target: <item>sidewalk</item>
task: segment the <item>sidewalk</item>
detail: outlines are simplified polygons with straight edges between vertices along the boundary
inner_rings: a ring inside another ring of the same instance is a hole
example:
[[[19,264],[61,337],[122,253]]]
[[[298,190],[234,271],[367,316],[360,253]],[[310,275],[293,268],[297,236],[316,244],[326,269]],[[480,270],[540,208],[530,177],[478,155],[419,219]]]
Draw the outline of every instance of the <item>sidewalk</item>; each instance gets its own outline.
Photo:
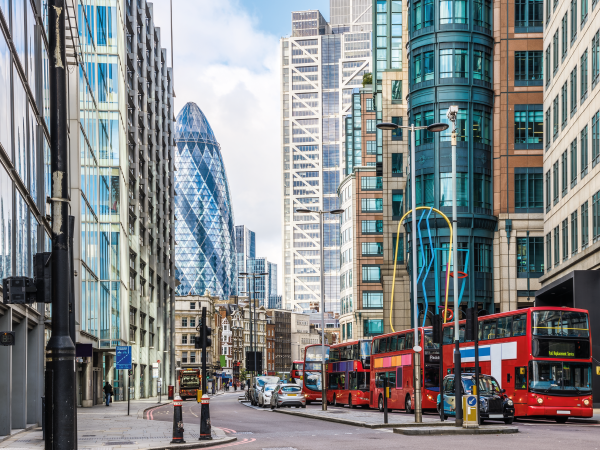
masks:
[[[127,402],[115,402],[109,407],[98,405],[91,408],[78,408],[78,450],[90,450],[137,449],[154,450],[172,448],[198,448],[224,444],[236,441],[235,437],[226,436],[223,430],[212,427],[213,441],[198,441],[199,433],[199,426],[192,426],[186,423],[184,435],[187,444],[170,445],[173,426],[171,421],[144,420],[144,412],[153,407],[172,403],[166,399],[159,405],[157,397],[143,400],[131,400],[130,405],[130,416],[127,415]],[[27,449],[44,449],[41,426],[30,431],[20,433],[0,443],[0,448]]]

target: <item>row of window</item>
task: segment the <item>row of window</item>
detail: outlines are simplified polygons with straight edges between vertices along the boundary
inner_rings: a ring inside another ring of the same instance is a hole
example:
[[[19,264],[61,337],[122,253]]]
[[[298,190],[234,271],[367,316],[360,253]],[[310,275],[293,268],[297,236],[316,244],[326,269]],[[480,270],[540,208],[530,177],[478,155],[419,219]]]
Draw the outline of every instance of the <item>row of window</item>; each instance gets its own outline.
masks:
[[[571,31],[571,41],[576,40],[577,36],[578,26],[582,29],[587,21],[589,9],[588,6],[588,0],[581,0],[580,14],[578,16],[578,7],[577,0],[571,0],[569,9],[565,14],[561,21],[562,22],[566,33],[567,33],[567,27],[570,23]],[[558,0],[553,0],[553,5],[552,10],[550,0],[546,0],[546,24],[550,23],[551,14],[555,11],[558,5]],[[592,9],[594,9],[597,3],[597,0],[592,0]],[[570,14],[570,20],[568,19]]]
[[[467,207],[472,203],[475,208],[491,209],[491,176],[477,173],[473,174],[473,187],[474,199],[469,199],[469,173],[456,173],[457,193],[457,206]],[[416,200],[417,206],[426,206],[435,207],[434,196],[435,189],[434,174],[427,174],[416,176]],[[440,196],[439,207],[451,207],[453,203],[452,173],[441,173],[439,176],[439,182]]]
[[[465,25],[469,23],[470,3],[465,0],[441,0],[439,3],[439,23],[441,27],[452,24],[458,24]],[[417,0],[412,5],[412,29],[414,33],[420,30],[434,25],[435,15],[434,3],[433,0]],[[491,14],[491,0],[473,0],[473,25],[491,30],[492,17]]]
[[[471,138],[473,142],[487,145],[491,145],[491,137],[492,133],[491,128],[491,113],[475,109],[472,112],[472,123],[467,125],[468,117],[468,112],[464,110],[459,110],[457,117],[457,141],[469,141],[469,136],[467,130],[472,129]],[[434,111],[417,112],[414,116],[415,126],[427,126],[433,124],[435,116]],[[415,146],[433,143],[434,133],[427,130],[415,130]],[[440,142],[450,142],[451,138],[451,126],[448,129],[440,133],[435,133],[440,135]],[[448,119],[446,116],[446,111],[440,111],[438,122],[449,123]]]
[[[469,51],[466,49],[441,49],[439,52],[439,78],[468,78],[471,71],[474,79],[491,83],[492,79],[491,64],[491,55],[487,52],[476,50],[472,51],[472,70],[469,66]],[[434,51],[428,51],[422,53],[416,54],[413,59],[413,65],[412,80],[413,84],[419,83],[435,79],[435,60]]]

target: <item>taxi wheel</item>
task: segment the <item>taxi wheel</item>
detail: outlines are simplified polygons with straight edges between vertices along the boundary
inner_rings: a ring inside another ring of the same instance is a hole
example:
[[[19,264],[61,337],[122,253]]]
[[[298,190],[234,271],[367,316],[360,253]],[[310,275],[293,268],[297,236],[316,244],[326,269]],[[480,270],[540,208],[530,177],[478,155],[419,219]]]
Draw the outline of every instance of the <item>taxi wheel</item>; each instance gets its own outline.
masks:
[[[514,419],[515,418],[506,418],[508,419],[504,419],[504,423],[507,425],[511,425],[513,423]]]
[[[411,414],[413,413],[412,408],[412,403],[411,396],[409,395],[407,395],[405,402],[405,410],[406,414]]]
[[[383,398],[381,395],[379,398],[378,405],[378,409],[380,412],[384,412],[384,405]]]

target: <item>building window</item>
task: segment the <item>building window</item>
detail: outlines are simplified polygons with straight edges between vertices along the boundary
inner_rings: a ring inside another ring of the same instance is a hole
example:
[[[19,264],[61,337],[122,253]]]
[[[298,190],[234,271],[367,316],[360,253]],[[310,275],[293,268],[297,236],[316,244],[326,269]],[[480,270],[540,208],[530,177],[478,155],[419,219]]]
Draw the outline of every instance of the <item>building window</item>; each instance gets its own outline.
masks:
[[[548,88],[550,84],[551,76],[550,66],[551,58],[550,59],[551,51],[551,45],[548,45],[546,52],[545,66],[546,74],[546,88]]]
[[[561,177],[562,197],[563,197],[567,194],[568,190],[568,173],[567,152],[566,150],[562,153],[561,158]]]
[[[364,337],[368,337],[377,336],[383,333],[383,319],[365,319],[363,322],[363,333]]]
[[[434,207],[434,174],[428,174],[426,175],[422,175],[416,176],[415,185],[416,183],[416,200],[417,206],[427,206]]]
[[[548,148],[551,142],[550,138],[552,134],[551,129],[551,110],[549,107],[546,112],[545,121],[546,141],[546,148]]]
[[[392,102],[397,103],[402,103],[402,80],[392,80],[391,86],[392,90],[391,95]]]
[[[402,141],[403,139],[403,128],[401,128],[403,124],[403,118],[401,117],[392,117],[392,123],[399,125],[401,127],[396,129],[391,132],[391,137],[392,141]]]
[[[592,169],[600,162],[600,111],[594,114],[592,118],[592,157],[591,155],[592,163]]]
[[[559,113],[558,109],[559,101],[559,96],[557,95],[554,100],[553,103],[553,135],[555,140],[558,134],[559,128],[558,123],[559,125]]]
[[[379,213],[383,212],[383,198],[362,198],[361,201],[361,208],[362,212],[372,212]]]
[[[367,121],[366,119],[367,130],[367,134],[375,134],[376,132],[376,120],[374,120],[368,119]]]
[[[549,169],[546,173],[545,185],[546,197],[546,212],[548,212],[551,208],[551,178],[550,171]]]
[[[541,149],[543,145],[543,113],[542,109],[543,105],[515,105],[514,120],[515,134],[515,149]]]
[[[474,142],[483,144],[487,145],[491,145],[491,116],[489,112],[474,110],[473,113],[473,138]]]
[[[383,291],[363,291],[362,296],[363,303],[362,306],[363,309],[383,309]]]
[[[371,98],[366,98],[366,103],[365,105],[366,111],[374,111],[373,103],[373,99]]]
[[[597,84],[600,73],[600,31],[597,31],[592,40],[591,52],[592,58],[592,88]]]
[[[536,86],[541,86],[543,82],[543,55],[541,51],[515,51],[515,86],[525,86],[529,85]]]
[[[554,228],[554,267],[557,267],[560,263],[560,256],[559,235],[559,228],[558,226]]]
[[[188,325],[188,321],[187,317],[182,317],[181,322],[181,326],[183,327],[187,327]]]
[[[182,352],[182,364],[184,364],[188,363],[188,352]]]
[[[419,127],[422,126],[427,126],[433,123],[434,117],[434,111],[427,111],[423,113],[419,113],[415,114],[415,126]],[[427,130],[415,130],[415,145],[418,146],[424,144],[433,143],[433,133]]]
[[[440,78],[448,78],[453,77],[464,78],[468,78],[468,50],[464,49],[442,49],[440,52]]]
[[[588,0],[582,0],[581,5],[581,26],[583,29],[583,26],[587,19],[588,13]]]
[[[571,0],[571,12],[570,10],[571,18],[571,42],[573,42],[577,37],[578,22],[577,9],[577,0]]]
[[[562,87],[561,90],[561,123],[563,128],[566,126],[568,114],[568,84],[569,83],[565,82]]]
[[[491,176],[478,173],[474,173],[474,207],[484,209],[491,210]]]
[[[347,339],[352,339],[352,323],[350,322],[346,324],[346,333]]]
[[[569,256],[568,251],[568,219],[564,219],[562,222],[561,226],[562,236],[562,253],[563,261],[567,260]]]
[[[182,336],[181,343],[183,345],[187,345],[188,343],[188,336],[187,334],[183,334]]]
[[[542,31],[543,21],[543,0],[515,0],[515,32],[529,32]],[[529,28],[535,28],[533,30]]]
[[[366,142],[367,146],[366,153],[368,155],[376,155],[377,151],[376,146],[376,141],[374,140],[370,141],[368,141]]]
[[[403,214],[403,194],[402,192],[396,193],[398,192],[393,192],[392,195],[392,218],[396,220],[399,220]]]
[[[581,179],[583,179],[587,175],[588,171],[588,126],[586,125],[582,130],[580,136],[580,161],[581,171],[580,169]]]
[[[567,14],[566,12],[561,21],[561,36],[562,54],[563,60],[566,55],[568,51],[568,12]]]
[[[543,212],[543,186],[542,175],[543,168],[515,168],[515,212]]]
[[[363,242],[362,245],[362,256],[383,256],[383,243],[381,242]]]
[[[577,210],[571,214],[571,249],[572,255],[573,255],[577,254],[578,250],[578,214]]]
[[[492,247],[490,244],[480,243],[475,243],[475,258],[474,256],[475,270],[477,272],[492,273]]]
[[[451,207],[453,204],[452,173],[442,173],[440,176],[440,207]],[[456,173],[457,195],[457,206],[468,206],[469,196],[469,190],[468,173]]]
[[[383,234],[383,220],[362,220],[362,234]]]
[[[196,326],[196,320],[195,318],[191,318],[189,319],[190,327],[195,328]]]
[[[582,250],[588,247],[589,241],[589,221],[588,200],[581,207],[581,240]]]
[[[557,204],[559,199],[559,163],[560,162],[556,161],[553,166],[553,198],[554,204]]]
[[[477,26],[491,30],[491,0],[474,0],[473,6],[474,14],[474,18],[473,18],[475,26]]]
[[[376,190],[383,190],[382,177],[374,177],[362,176],[361,179],[361,188],[363,191]]]
[[[396,255],[396,244],[397,246],[397,254],[396,261],[400,263],[404,263],[404,237],[402,233],[399,235],[399,239],[397,239],[397,235],[394,233],[392,237],[392,250]]]
[[[466,24],[468,19],[467,12],[467,0],[441,0],[440,5],[440,25],[453,23],[458,24]]]
[[[362,282],[381,282],[381,269],[379,265],[362,265]]]
[[[580,88],[581,104],[587,98],[588,82],[588,50],[586,49],[582,55],[580,61]]]
[[[190,309],[192,310],[196,309],[196,303],[194,302],[190,302]]]
[[[593,243],[597,242],[600,238],[600,191],[599,191],[593,195],[592,200],[593,204],[592,217],[592,229]]]
[[[577,108],[578,99],[577,94],[577,66],[575,66],[571,72],[570,77],[570,87],[571,103],[570,105],[571,117]]]
[[[403,154],[401,153],[392,153],[391,158],[391,162],[392,168],[391,172],[393,177],[399,177],[403,176]]]
[[[551,238],[552,234],[551,232],[546,235],[546,270],[549,271],[552,267],[552,253]]]
[[[571,189],[577,184],[578,175],[577,160],[577,139],[574,139],[570,145],[570,154],[571,162],[570,166],[571,170]]]
[[[544,269],[544,256],[543,237],[523,237],[521,238],[517,238],[517,268],[518,278],[528,278],[526,277],[536,278],[542,276]]]
[[[414,55],[413,72],[414,76],[413,80],[413,84],[420,83],[426,81],[434,80],[435,68],[434,60],[435,62],[434,51],[429,51]]]
[[[433,0],[419,0],[414,2],[413,11],[413,31],[417,31],[423,28],[433,26],[434,22],[434,5]]]
[[[456,135],[457,141],[464,142],[468,141],[467,124],[467,110],[460,108],[456,116]],[[449,127],[445,130],[439,133],[438,132],[440,142],[451,142],[452,129],[452,125],[448,119],[446,115],[446,111],[440,111],[439,122],[448,124]]]
[[[190,351],[190,363],[195,363],[196,361],[196,352],[192,351],[191,353]]]
[[[484,81],[490,83],[491,81],[491,61],[490,54],[486,52],[474,50],[473,55],[473,79]]]
[[[557,29],[553,37],[553,72],[556,73],[559,63],[559,53],[558,32],[559,34],[558,29]]]

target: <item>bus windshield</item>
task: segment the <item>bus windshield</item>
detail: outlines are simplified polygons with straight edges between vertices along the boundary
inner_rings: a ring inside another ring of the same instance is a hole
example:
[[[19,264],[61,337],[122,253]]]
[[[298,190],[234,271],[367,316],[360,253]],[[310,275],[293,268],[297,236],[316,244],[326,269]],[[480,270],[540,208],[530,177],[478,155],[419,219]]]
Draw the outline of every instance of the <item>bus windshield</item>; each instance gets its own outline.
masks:
[[[588,314],[581,312],[555,310],[551,311],[533,311],[532,316],[532,331],[533,335],[541,336],[562,337],[589,337]]]
[[[320,346],[314,346],[306,349],[305,360],[306,361],[321,361],[322,359],[322,347]],[[327,361],[329,358],[329,348],[327,345],[325,348],[325,360]]]
[[[317,391],[321,391],[321,380],[322,380],[320,372],[305,372],[304,383],[304,387],[308,388],[308,389]]]
[[[371,341],[365,340],[361,341],[360,342],[360,355],[361,359],[366,358],[364,357],[370,356],[371,350]]]
[[[296,363],[298,362],[294,363],[293,364],[292,370],[302,370],[303,366],[303,363]]]
[[[424,348],[427,349],[437,349],[439,348],[439,344],[433,342],[433,335],[432,337],[433,331],[430,329],[426,329],[425,331],[424,329],[425,340],[425,344]]]
[[[592,364],[590,363],[552,362],[542,361],[531,361],[529,369],[530,373],[529,386],[531,390],[546,393],[552,392],[557,393],[579,395],[591,394]]]

